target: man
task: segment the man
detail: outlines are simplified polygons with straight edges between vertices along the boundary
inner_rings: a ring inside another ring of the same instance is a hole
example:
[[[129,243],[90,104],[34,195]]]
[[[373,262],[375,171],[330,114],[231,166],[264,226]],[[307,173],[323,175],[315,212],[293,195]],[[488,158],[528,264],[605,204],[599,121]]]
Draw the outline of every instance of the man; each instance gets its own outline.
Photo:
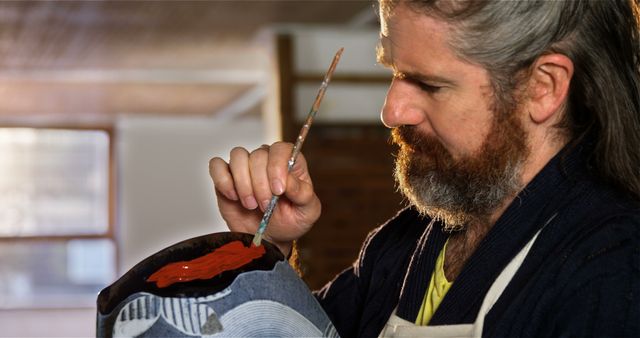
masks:
[[[395,73],[382,112],[382,122],[392,129],[393,140],[399,145],[395,178],[412,205],[368,236],[357,262],[316,295],[342,336],[602,336],[640,336],[640,73],[640,47],[637,4],[631,0],[601,1],[406,1],[380,0],[381,35],[378,59]],[[209,164],[221,212],[233,231],[254,232],[271,193],[283,195],[268,230],[268,238],[288,255],[293,241],[307,232],[320,215],[320,203],[313,189],[304,158],[300,158],[288,176],[285,167],[292,145],[280,142],[251,151],[233,148],[229,163],[215,157]]]

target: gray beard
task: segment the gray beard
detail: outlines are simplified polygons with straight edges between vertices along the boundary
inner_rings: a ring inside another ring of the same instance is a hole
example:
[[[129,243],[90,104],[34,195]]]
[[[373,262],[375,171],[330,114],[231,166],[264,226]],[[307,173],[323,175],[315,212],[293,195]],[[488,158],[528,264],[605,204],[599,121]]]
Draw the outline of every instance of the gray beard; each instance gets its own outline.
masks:
[[[501,206],[508,197],[512,196],[521,189],[521,175],[524,159],[510,162],[494,177],[475,180],[473,176],[457,182],[448,182],[435,170],[417,173],[413,163],[420,159],[411,158],[408,165],[400,165],[400,160],[410,158],[402,154],[397,160],[394,174],[399,190],[407,197],[409,201],[420,213],[443,221],[446,230],[453,231],[463,230],[466,224],[473,222],[484,222],[488,220],[489,216]]]

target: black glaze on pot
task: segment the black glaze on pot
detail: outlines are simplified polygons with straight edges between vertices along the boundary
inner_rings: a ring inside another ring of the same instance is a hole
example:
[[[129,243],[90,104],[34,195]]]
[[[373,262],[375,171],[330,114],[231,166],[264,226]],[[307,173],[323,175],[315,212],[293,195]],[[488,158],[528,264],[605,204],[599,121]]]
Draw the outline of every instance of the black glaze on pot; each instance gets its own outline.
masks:
[[[213,278],[205,280],[196,280],[185,282],[179,282],[163,288],[158,288],[155,282],[147,282],[148,277],[166,265],[175,262],[192,260],[210,253],[221,246],[239,239],[247,247],[252,244],[253,234],[233,232],[221,232],[188,239],[168,247],[148,257],[136,265],[115,282],[101,291],[97,299],[97,309],[102,314],[109,314],[121,302],[129,296],[139,292],[145,292],[164,297],[202,297],[214,294],[228,287],[239,274],[249,271],[262,270],[271,270],[277,262],[286,259],[276,246],[264,240],[262,242],[266,250],[264,255],[237,269],[223,272]]]

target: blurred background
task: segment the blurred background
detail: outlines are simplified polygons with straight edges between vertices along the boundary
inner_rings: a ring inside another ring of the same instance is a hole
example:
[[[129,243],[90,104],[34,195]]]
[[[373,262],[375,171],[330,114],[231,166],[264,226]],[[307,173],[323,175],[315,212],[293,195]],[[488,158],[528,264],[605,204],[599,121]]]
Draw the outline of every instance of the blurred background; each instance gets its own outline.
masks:
[[[94,336],[96,294],[144,258],[172,244],[195,236],[227,230],[217,210],[208,170],[208,160],[215,156],[227,157],[232,146],[257,147],[263,143],[295,139],[333,55],[341,46],[346,49],[304,148],[318,194],[323,202],[323,215],[312,231],[298,242],[305,280],[312,290],[320,287],[353,262],[367,233],[393,215],[404,205],[392,180],[392,148],[388,142],[389,132],[379,123],[379,114],[391,75],[374,62],[378,30],[374,1],[238,1],[0,1],[0,336]]]

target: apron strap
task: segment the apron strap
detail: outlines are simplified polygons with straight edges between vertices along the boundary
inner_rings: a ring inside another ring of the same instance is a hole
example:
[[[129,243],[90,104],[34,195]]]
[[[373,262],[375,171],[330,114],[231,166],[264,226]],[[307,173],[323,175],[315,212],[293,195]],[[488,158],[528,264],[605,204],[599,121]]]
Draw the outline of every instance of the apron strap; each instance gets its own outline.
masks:
[[[541,231],[541,228],[533,237],[503,270],[494,282],[486,294],[475,321],[473,335],[475,337],[481,337],[484,323],[484,319],[486,315],[491,309],[508,285],[522,264],[534,243]]]

